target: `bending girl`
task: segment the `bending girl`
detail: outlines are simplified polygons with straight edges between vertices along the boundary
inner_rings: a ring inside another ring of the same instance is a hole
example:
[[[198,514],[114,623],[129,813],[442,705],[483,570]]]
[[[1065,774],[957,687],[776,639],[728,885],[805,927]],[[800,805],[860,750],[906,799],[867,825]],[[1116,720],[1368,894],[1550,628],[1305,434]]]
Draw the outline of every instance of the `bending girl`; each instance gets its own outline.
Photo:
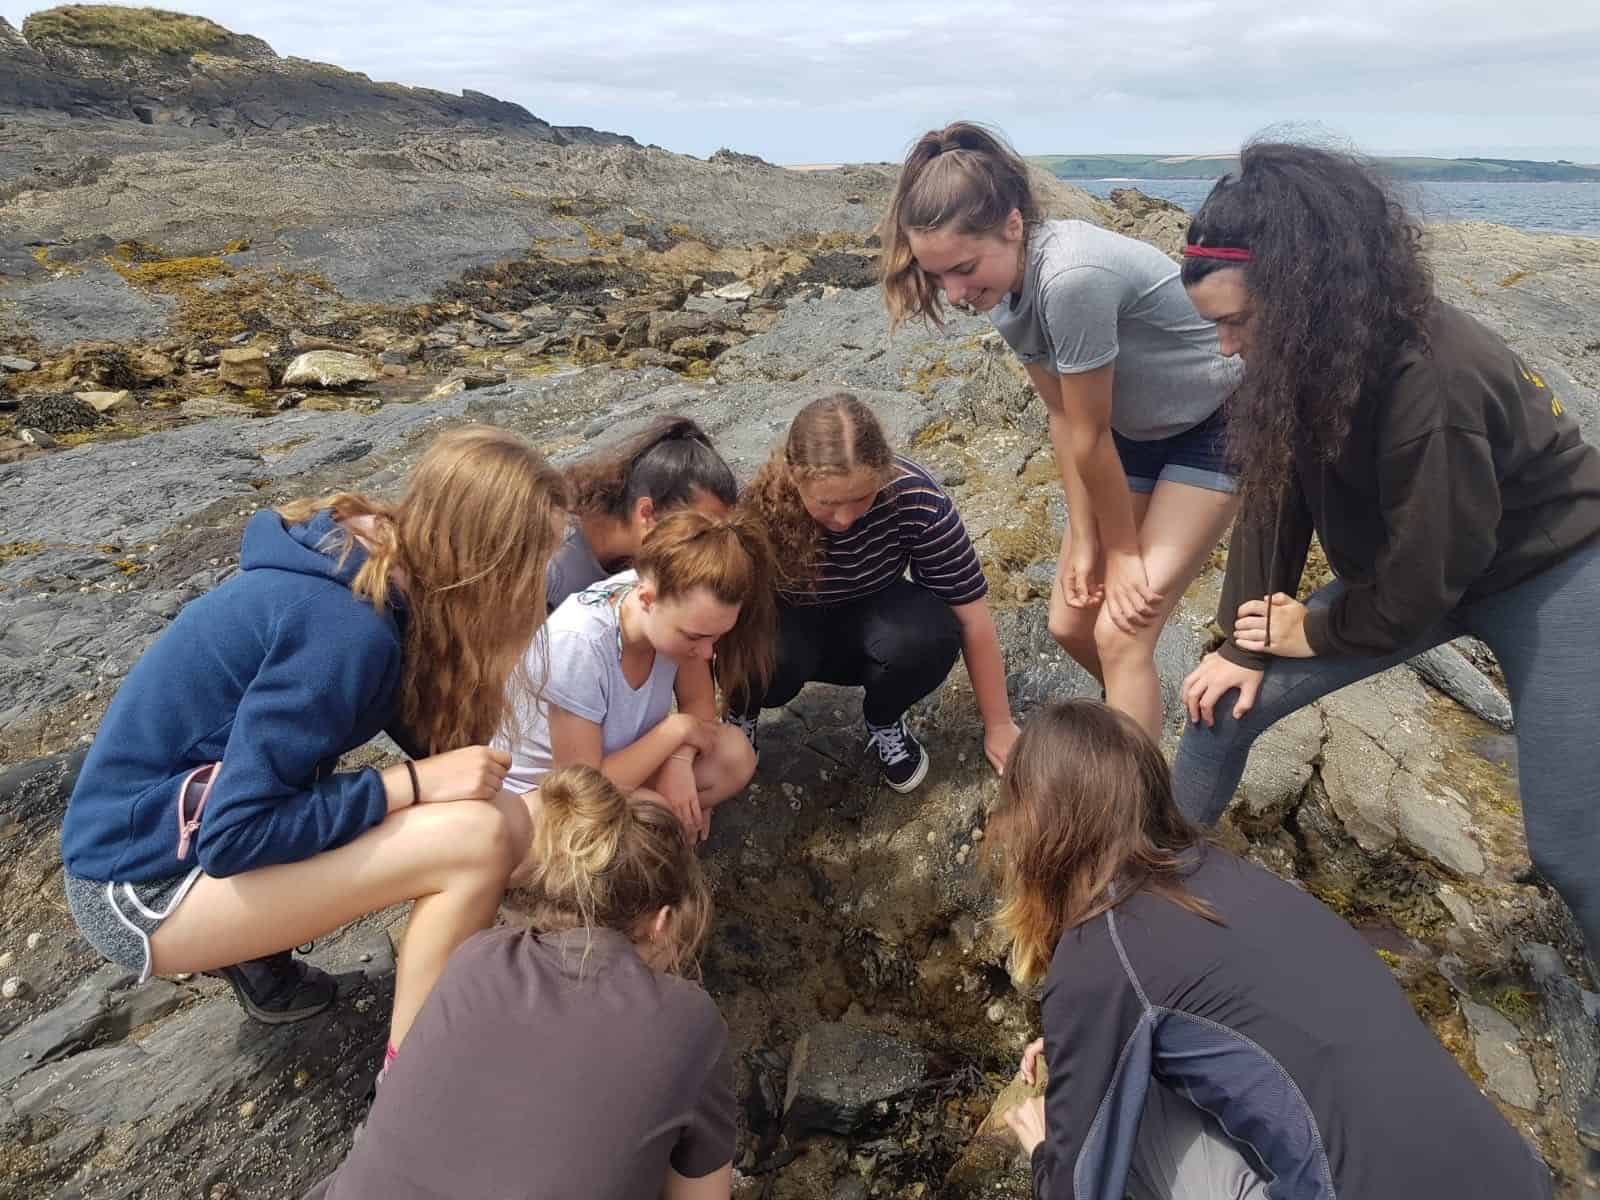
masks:
[[[1132,1195],[1137,1200],[1314,1200],[1491,1196],[1512,1200],[1548,1200],[1552,1186],[1547,1169],[1422,1024],[1382,960],[1349,926],[1298,887],[1207,843],[1176,807],[1161,750],[1129,718],[1091,700],[1046,707],[1030,720],[1014,750],[984,845],[1000,886],[999,923],[1012,940],[1013,974],[1022,982],[1043,982],[1042,1039],[1026,1049],[1020,1073],[1031,1083],[1041,1053],[1049,1067],[1046,1093],[1006,1114],[1031,1160],[1036,1198]]]
[[[709,834],[710,810],[742,789],[755,771],[754,752],[739,732],[718,722],[717,682],[727,689],[763,686],[770,670],[773,614],[771,552],[758,526],[746,519],[717,519],[684,510],[662,519],[644,539],[634,568],[567,599],[527,651],[526,670],[540,686],[540,701],[519,706],[501,742],[513,759],[506,786],[519,793],[534,788],[550,770],[577,763],[597,767],[622,789],[651,788],[679,817],[689,838],[702,839]]]
[[[1017,734],[1006,693],[1003,657],[985,598],[988,586],[963,524],[950,498],[918,463],[893,453],[872,409],[846,392],[808,403],[792,422],[785,441],[751,483],[744,504],[764,522],[781,565],[777,662],[769,687],[733,693],[729,708],[754,747],[759,711],[788,704],[809,680],[864,687],[863,715],[887,785],[902,793],[914,789],[927,774],[928,754],[905,724],[906,709],[944,682],[959,652],[964,656],[985,728],[985,754],[998,772]]]
[[[662,416],[633,438],[575,461],[564,470],[572,502],[573,521],[548,570],[547,604],[552,613],[567,597],[627,567],[638,552],[643,539],[663,515],[684,507],[712,516],[724,516],[737,500],[738,486],[732,472],[698,424],[686,417]]]
[[[442,434],[419,460],[398,506],[347,492],[256,514],[245,527],[239,573],[186,607],[130,671],[106,713],[68,804],[62,836],[67,898],[81,932],[107,958],[145,976],[205,971],[226,977],[249,1015],[270,1024],[299,1020],[328,1007],[336,993],[330,977],[291,958],[290,948],[401,901],[414,901],[396,976],[390,1047],[398,1046],[453,948],[492,921],[509,875],[528,846],[529,811],[500,788],[508,758],[488,747],[522,651],[542,619],[544,570],[559,537],[564,483],[535,450],[504,430],[474,426]],[[335,771],[338,758],[387,728],[427,757],[384,770]]]
[[[342,1167],[310,1193],[306,1200],[430,1200],[442,1196],[688,1200],[727,1200],[731,1192],[736,1116],[728,1032],[710,997],[690,977],[710,920],[711,901],[696,858],[670,814],[654,803],[630,802],[597,771],[577,766],[546,776],[534,845],[532,882],[512,903],[531,913],[528,929],[498,928],[472,937],[455,953],[371,1109],[363,1134]]]
[[[1049,611],[1050,632],[1070,655],[1103,684],[1108,702],[1133,716],[1152,737],[1160,734],[1162,699],[1153,653],[1160,630],[1233,518],[1234,473],[1224,458],[1222,404],[1239,381],[1239,365],[1220,356],[1216,330],[1186,299],[1175,264],[1153,246],[1077,220],[1043,221],[1024,162],[997,136],[974,124],[960,122],[921,136],[906,159],[884,226],[883,287],[893,326],[918,316],[940,321],[942,300],[985,313],[1020,358],[1046,407],[1049,434],[1067,498],[1068,514]]]

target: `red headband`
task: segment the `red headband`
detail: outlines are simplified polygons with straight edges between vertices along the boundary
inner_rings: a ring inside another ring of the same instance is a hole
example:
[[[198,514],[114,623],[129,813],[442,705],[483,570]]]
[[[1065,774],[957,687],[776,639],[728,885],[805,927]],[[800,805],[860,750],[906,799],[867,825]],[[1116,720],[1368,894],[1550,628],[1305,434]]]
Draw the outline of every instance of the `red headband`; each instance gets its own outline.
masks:
[[[1183,252],[1186,258],[1205,258],[1243,262],[1250,261],[1252,257],[1249,249],[1229,247],[1214,247],[1199,245],[1186,245]]]

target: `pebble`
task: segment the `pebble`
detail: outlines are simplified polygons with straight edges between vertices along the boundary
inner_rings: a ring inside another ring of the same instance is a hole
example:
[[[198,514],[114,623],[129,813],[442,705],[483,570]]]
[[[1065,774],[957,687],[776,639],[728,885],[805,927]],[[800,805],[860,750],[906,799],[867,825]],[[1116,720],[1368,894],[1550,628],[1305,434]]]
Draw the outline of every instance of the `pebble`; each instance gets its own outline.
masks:
[[[218,1182],[212,1186],[208,1194],[208,1200],[230,1200],[233,1194],[232,1190],[227,1183]]]
[[[936,844],[938,837],[937,832],[930,830],[926,836],[926,840],[929,845]]]
[[[0,971],[10,967],[15,960],[14,953],[10,951],[0,952]]]
[[[998,1024],[1002,1022],[1006,1015],[1006,1010],[1004,1005],[1000,1001],[996,1001],[990,1004],[986,1011],[987,1018],[991,1023]]]
[[[239,1105],[238,1110],[239,1117],[244,1120],[250,1120],[255,1116],[257,1109],[257,1105],[255,1101],[247,1100]]]
[[[38,366],[34,361],[17,356],[0,356],[0,370],[19,373],[34,371]]]
[[[44,935],[40,931],[30,932],[26,939],[26,945],[29,950],[36,950],[44,940]]]
[[[26,981],[19,977],[14,976],[6,979],[0,986],[0,996],[7,1000],[25,998],[31,991]]]
[[[296,1089],[303,1089],[309,1082],[311,1077],[309,1072],[304,1069],[299,1069],[295,1074],[293,1081],[293,1087]]]
[[[973,842],[981,842],[985,837],[985,829],[978,828],[973,830],[970,836]]]
[[[369,952],[364,952],[359,955],[359,961],[363,963],[368,963],[372,961],[373,955]]]

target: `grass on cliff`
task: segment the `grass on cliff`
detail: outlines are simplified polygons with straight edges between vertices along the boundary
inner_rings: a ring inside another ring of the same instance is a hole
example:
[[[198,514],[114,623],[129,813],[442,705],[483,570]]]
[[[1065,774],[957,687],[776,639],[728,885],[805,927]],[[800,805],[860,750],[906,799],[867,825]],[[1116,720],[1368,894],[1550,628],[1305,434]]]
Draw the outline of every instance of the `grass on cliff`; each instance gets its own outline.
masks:
[[[233,35],[223,27],[204,18],[156,9],[101,5],[70,5],[36,12],[25,18],[21,30],[24,39],[35,45],[47,41],[107,53],[127,55],[136,54],[180,55],[212,49],[232,41]]]

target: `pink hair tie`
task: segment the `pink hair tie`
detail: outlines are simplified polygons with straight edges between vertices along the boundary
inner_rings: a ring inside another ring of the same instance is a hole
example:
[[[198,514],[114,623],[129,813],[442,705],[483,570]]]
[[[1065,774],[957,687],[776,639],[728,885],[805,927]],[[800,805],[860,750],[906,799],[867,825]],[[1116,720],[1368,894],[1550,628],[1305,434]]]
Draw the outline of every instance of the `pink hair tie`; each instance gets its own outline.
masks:
[[[1230,261],[1246,262],[1253,258],[1249,249],[1229,247],[1214,247],[1199,245],[1185,245],[1183,253],[1185,258],[1206,258]]]

